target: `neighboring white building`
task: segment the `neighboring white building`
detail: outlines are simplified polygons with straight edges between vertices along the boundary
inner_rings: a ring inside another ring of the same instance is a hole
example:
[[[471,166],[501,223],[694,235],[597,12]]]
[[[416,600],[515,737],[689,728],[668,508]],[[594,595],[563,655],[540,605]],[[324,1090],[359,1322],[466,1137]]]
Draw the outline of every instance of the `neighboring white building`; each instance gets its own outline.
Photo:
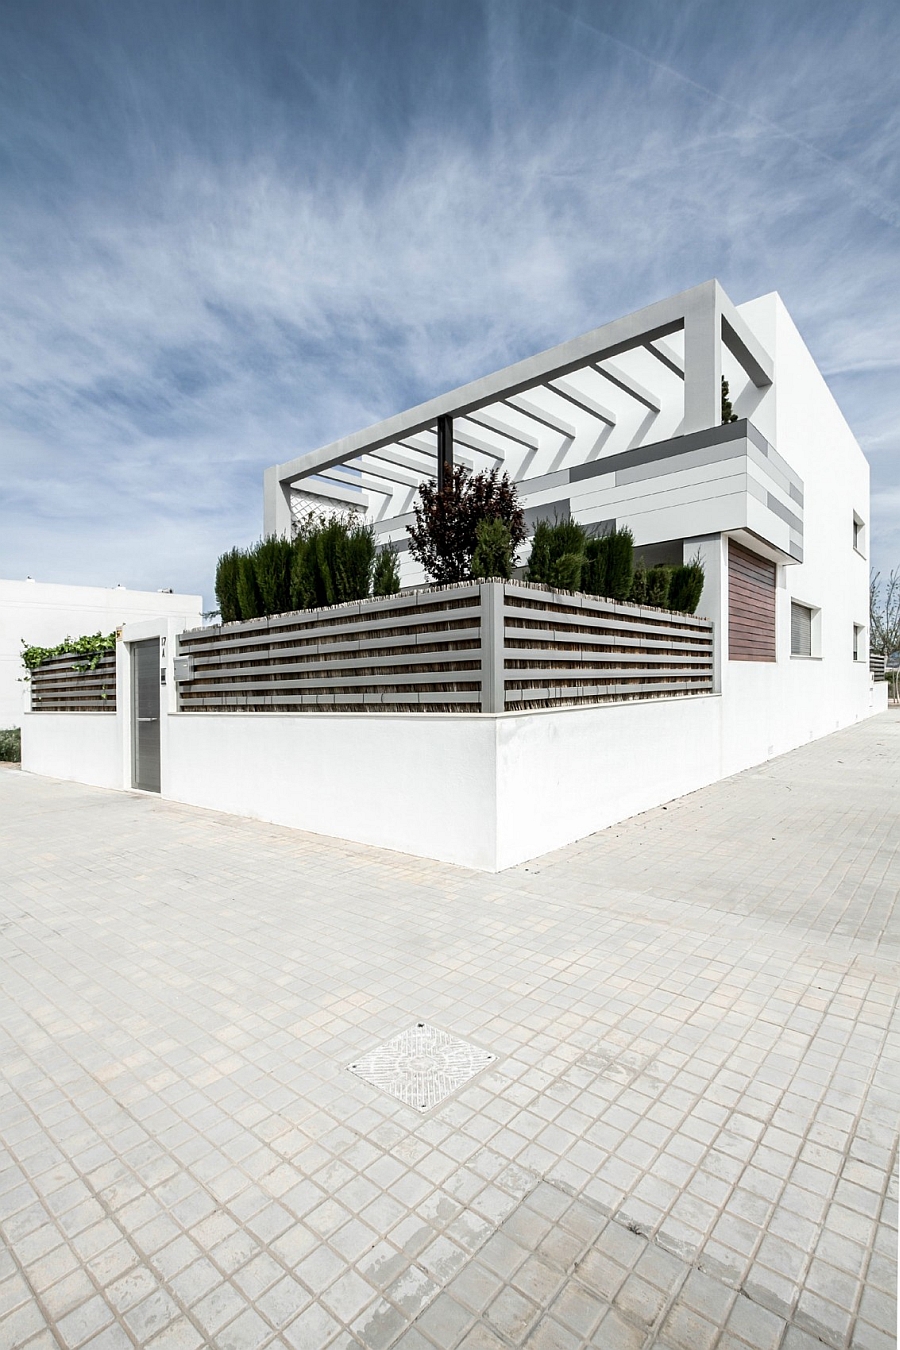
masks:
[[[55,646],[66,638],[113,631],[125,623],[177,614],[188,627],[202,622],[202,596],[130,590],[121,586],[103,588],[39,582],[29,578],[24,581],[0,580],[0,728],[19,727],[22,721],[24,668],[21,661],[22,639],[30,646]]]

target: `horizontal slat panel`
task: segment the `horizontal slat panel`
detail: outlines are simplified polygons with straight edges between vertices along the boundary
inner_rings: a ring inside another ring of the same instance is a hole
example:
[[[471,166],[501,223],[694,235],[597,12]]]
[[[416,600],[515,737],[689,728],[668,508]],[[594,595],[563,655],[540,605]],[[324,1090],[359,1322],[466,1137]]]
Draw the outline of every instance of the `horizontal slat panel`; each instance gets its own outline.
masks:
[[[90,655],[68,654],[48,659],[30,674],[32,712],[98,712],[114,714],[116,710],[116,662],[114,650],[101,655],[94,669],[78,669],[78,665],[90,663]]]
[[[180,636],[178,652],[191,658],[190,678],[179,682],[179,707],[184,711],[422,710],[471,711],[481,707],[482,679],[490,680],[490,635],[482,631],[482,586],[472,583],[465,586],[194,631]],[[708,620],[512,582],[504,585],[497,604],[503,623],[503,644],[496,657],[504,663],[507,708],[710,691],[712,687],[712,625]]]

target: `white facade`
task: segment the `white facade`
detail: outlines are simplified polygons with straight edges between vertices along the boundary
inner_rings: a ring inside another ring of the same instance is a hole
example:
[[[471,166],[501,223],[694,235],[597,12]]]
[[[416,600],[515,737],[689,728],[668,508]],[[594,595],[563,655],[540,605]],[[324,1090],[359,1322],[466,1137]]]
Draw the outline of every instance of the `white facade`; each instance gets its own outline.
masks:
[[[25,693],[24,670],[21,660],[22,639],[30,646],[53,646],[70,637],[112,632],[125,623],[175,614],[186,628],[196,626],[202,621],[202,596],[131,590],[123,587],[103,588],[29,581],[0,580],[0,728],[18,727],[21,723]]]
[[[398,548],[405,585],[424,580],[404,546],[416,486],[436,470],[436,419],[452,419],[455,457],[479,469],[496,464],[516,478],[528,520],[569,511],[585,524],[629,526],[647,562],[703,559],[706,581],[698,612],[715,621],[716,692],[704,695],[499,714],[178,713],[171,668],[167,672],[160,728],[162,797],[491,871],[514,865],[886,708],[887,685],[872,683],[867,662],[869,466],[780,299],[772,294],[735,308],[716,283],[708,283],[323,449],[266,471],[266,532],[290,532],[292,517],[308,500],[351,506],[371,518],[382,541]],[[164,634],[170,666],[179,624],[174,620],[129,626],[120,645],[117,731],[81,760],[73,746],[84,741],[78,715],[28,714],[23,731],[23,768],[112,787],[132,784],[129,642]],[[772,659],[735,659],[728,640],[737,600],[728,593],[731,541],[775,569]],[[804,605],[811,633],[809,654],[791,653],[791,601]],[[722,373],[739,421],[720,426]]]

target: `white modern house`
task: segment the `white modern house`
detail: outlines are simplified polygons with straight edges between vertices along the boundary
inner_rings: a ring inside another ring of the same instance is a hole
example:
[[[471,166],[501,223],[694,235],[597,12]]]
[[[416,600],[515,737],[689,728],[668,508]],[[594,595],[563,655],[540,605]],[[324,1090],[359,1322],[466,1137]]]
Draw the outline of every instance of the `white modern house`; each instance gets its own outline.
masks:
[[[867,660],[869,479],[867,462],[778,295],[734,306],[717,282],[708,282],[265,472],[265,533],[288,535],[310,504],[352,509],[372,521],[381,543],[398,551],[404,588],[400,597],[186,633],[174,621],[127,630],[118,660],[118,719],[124,728],[105,784],[141,788],[142,687],[165,681],[152,786],[174,799],[491,870],[507,867],[866,717],[886,704],[886,687],[871,681]],[[498,466],[516,480],[529,522],[566,514],[595,527],[628,526],[646,564],[702,559],[706,582],[696,618],[499,582],[428,591],[406,544],[418,485],[457,463],[476,469]],[[35,711],[25,718],[23,765],[52,773],[45,747],[50,721],[84,713]],[[736,420],[723,424],[722,378],[727,379]]]
[[[202,597],[174,593],[169,590],[153,592],[129,589],[120,585],[108,588],[43,582],[28,578],[24,580],[0,579],[0,729],[21,726],[24,694],[21,654],[23,641],[30,646],[54,647],[67,638],[97,633],[110,633],[126,623],[177,614],[187,626],[202,622]]]

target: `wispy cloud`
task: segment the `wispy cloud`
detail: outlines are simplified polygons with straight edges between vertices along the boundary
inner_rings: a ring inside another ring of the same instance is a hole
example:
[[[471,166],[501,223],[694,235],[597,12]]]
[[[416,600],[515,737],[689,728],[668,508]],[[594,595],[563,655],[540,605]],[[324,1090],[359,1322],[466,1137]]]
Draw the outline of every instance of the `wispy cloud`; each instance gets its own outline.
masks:
[[[14,55],[39,92],[15,102],[0,265],[7,320],[0,341],[4,494],[0,574],[70,578],[96,582],[203,589],[209,597],[215,553],[261,528],[261,469],[446,387],[715,274],[737,300],[780,289],[864,444],[871,443],[878,516],[896,511],[890,486],[891,364],[898,359],[897,234],[888,209],[900,127],[891,106],[893,7],[869,7],[854,27],[840,10],[811,5],[797,24],[771,17],[742,46],[707,24],[707,6],[660,7],[655,30],[619,18],[611,41],[608,5],[464,7],[442,47],[421,16],[411,27],[401,6],[379,7],[382,27],[348,36],[316,7],[272,10],[279,22],[253,26],[244,12],[200,7],[180,51],[159,25],[135,43],[136,8],[86,10],[73,39],[90,75],[59,79],[60,48],[24,21]],[[834,69],[833,99],[855,116],[838,121],[823,94],[822,67]],[[397,48],[379,69],[370,57],[376,43]],[[345,5],[346,24],[365,24],[363,7]],[[850,84],[864,67],[871,73],[854,101]]]

